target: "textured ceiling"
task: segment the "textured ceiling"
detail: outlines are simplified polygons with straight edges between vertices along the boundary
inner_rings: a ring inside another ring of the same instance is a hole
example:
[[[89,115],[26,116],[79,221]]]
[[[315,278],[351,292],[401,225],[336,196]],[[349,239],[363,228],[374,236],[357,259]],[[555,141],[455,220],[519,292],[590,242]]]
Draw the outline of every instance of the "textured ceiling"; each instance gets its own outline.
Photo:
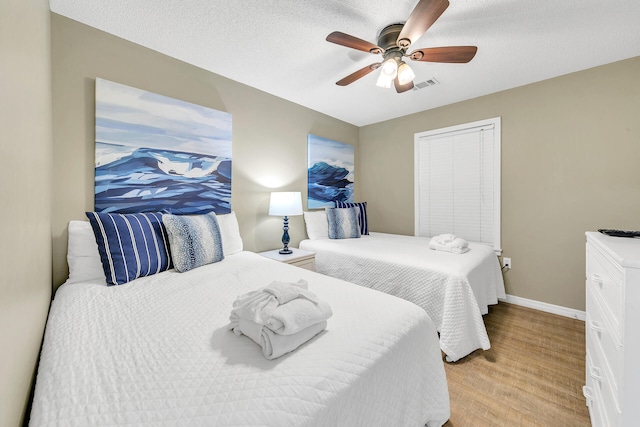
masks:
[[[434,78],[440,83],[420,90],[397,94],[395,90],[375,87],[377,71],[345,87],[334,85],[337,80],[373,62],[378,62],[380,57],[327,42],[325,38],[331,31],[340,31],[374,43],[380,30],[391,23],[405,22],[418,0],[261,0],[50,0],[51,11],[242,83],[358,126],[362,126],[640,55],[640,0],[450,0],[450,6],[432,27],[411,48],[457,45],[477,45],[477,56],[469,64],[443,64],[408,61],[416,74],[416,83]]]

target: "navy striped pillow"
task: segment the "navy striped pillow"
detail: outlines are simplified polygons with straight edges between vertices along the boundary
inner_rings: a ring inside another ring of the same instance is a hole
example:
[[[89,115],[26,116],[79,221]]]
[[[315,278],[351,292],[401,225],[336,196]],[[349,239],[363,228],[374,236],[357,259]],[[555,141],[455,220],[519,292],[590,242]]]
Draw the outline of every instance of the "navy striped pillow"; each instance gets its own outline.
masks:
[[[120,285],[141,277],[152,275],[172,268],[168,237],[165,227],[162,222],[161,213],[145,213],[129,214],[86,212],[94,233],[106,278],[107,285]]]
[[[345,202],[336,201],[336,208],[342,208],[355,207],[359,208],[360,216],[359,215],[360,226],[360,230],[362,235],[369,235],[367,213],[367,202],[359,202],[355,203]]]

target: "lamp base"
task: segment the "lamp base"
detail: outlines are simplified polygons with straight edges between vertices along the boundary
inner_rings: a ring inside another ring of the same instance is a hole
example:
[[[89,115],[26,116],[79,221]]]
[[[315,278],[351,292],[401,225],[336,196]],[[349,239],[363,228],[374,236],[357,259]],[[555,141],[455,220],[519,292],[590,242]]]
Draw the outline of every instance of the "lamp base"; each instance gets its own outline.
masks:
[[[284,231],[282,239],[283,247],[279,252],[279,253],[285,255],[293,253],[291,252],[293,251],[288,248],[289,241],[290,243],[290,238],[288,232],[288,217],[284,215],[284,224],[283,229]]]

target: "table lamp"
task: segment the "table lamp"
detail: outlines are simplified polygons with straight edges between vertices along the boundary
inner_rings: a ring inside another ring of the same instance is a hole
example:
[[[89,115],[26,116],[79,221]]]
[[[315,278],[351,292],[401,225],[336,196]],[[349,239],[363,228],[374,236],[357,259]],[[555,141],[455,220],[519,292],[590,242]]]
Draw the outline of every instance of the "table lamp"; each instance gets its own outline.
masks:
[[[269,215],[276,216],[284,216],[284,221],[282,241],[284,247],[278,252],[281,254],[290,254],[293,252],[288,247],[290,240],[288,232],[288,216],[301,215],[303,212],[300,192],[272,192],[270,198]]]

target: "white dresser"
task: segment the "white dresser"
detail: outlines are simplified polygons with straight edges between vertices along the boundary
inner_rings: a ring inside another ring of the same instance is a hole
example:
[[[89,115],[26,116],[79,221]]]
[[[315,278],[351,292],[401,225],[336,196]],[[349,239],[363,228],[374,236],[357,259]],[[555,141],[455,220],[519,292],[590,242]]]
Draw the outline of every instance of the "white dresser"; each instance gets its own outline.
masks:
[[[603,426],[621,427],[640,426],[640,239],[607,236],[597,232],[587,232],[586,258],[586,385],[583,390],[589,409],[592,425],[596,427]]]

